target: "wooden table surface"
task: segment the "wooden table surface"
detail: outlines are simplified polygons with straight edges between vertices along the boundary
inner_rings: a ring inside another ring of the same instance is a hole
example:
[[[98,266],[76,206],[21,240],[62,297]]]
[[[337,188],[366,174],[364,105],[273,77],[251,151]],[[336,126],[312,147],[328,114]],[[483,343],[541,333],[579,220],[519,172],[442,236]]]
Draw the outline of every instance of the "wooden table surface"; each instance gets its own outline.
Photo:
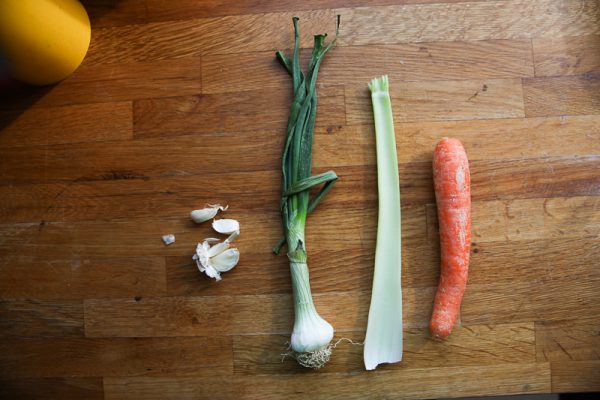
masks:
[[[600,390],[600,2],[585,0],[500,0],[496,1],[392,0],[225,1],[98,0],[85,2],[94,27],[88,56],[73,76],[52,87],[36,89],[13,85],[3,89],[0,126],[0,397],[10,399],[395,399]],[[304,47],[311,47],[311,34],[334,31],[336,14],[342,15],[339,41],[324,63],[318,86],[319,104],[314,150],[314,172],[335,169],[341,180],[308,221],[307,242],[316,308],[336,328],[336,337],[363,341],[370,295],[377,220],[377,198],[374,135],[367,81],[382,73],[390,75],[398,149],[403,219],[404,361],[364,372],[361,346],[340,342],[329,364],[320,371],[303,370],[290,360],[280,360],[292,327],[291,285],[286,258],[269,252],[282,232],[278,206],[282,142],[291,96],[289,78],[275,60],[274,50],[292,47],[292,15],[299,15]],[[433,144],[444,135],[461,138],[471,159],[473,190],[473,244],[470,278],[459,325],[446,343],[430,340],[426,328],[438,275],[439,249],[431,170]],[[200,274],[191,260],[197,241],[213,235],[209,224],[195,225],[188,218],[190,210],[215,202],[230,206],[224,216],[241,220],[240,264],[219,283]],[[159,237],[175,233],[177,242],[166,248]]]

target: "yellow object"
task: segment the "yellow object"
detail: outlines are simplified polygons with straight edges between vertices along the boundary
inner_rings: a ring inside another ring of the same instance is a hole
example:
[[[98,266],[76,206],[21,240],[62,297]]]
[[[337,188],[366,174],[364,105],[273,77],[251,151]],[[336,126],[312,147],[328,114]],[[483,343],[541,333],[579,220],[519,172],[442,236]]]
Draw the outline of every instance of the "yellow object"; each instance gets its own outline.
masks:
[[[45,85],[55,83],[69,76],[81,63],[89,47],[91,30],[88,16],[83,6],[76,0],[0,0],[0,54],[7,62],[14,76],[18,79],[34,85]]]

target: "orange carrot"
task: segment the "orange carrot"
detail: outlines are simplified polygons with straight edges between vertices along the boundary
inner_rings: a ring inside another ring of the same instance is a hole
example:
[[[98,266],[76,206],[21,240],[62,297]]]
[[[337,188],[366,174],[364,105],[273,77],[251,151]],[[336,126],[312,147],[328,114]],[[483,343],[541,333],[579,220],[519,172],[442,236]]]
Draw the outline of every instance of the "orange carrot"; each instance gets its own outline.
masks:
[[[464,149],[459,139],[443,138],[437,145],[434,153],[433,164],[434,183],[438,215],[441,252],[440,280],[434,303],[430,326],[431,334],[437,337],[444,338],[450,334],[459,312],[467,281],[471,240],[471,211],[470,178],[468,160]]]

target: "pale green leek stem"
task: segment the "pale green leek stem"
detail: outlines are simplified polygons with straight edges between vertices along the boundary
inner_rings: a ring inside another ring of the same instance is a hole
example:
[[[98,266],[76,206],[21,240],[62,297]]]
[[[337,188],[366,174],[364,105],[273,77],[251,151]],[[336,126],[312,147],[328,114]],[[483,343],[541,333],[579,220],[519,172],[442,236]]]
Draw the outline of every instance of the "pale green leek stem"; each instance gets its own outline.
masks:
[[[375,123],[378,179],[379,206],[374,278],[364,350],[364,362],[367,370],[375,369],[379,363],[394,363],[402,360],[402,303],[401,280],[401,213],[398,168],[391,102],[389,94],[387,75],[372,80],[369,86],[371,93]]]

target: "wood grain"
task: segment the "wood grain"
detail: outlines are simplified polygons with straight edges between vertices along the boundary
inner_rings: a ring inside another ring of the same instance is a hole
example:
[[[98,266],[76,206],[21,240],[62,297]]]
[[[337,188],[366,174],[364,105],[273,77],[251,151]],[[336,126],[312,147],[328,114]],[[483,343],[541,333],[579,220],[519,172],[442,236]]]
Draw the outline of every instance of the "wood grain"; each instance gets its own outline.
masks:
[[[564,361],[551,363],[552,377],[552,391],[557,392],[573,392],[580,391],[580,388],[586,388],[586,391],[600,391],[600,361],[594,360],[592,361]]]
[[[513,323],[534,320],[562,320],[566,314],[577,319],[597,314],[600,310],[594,296],[589,293],[590,288],[597,286],[600,280],[597,276],[583,281],[577,281],[571,278],[555,279],[547,279],[541,278],[533,285],[527,285],[523,283],[472,285],[467,289],[461,313],[462,322],[466,325],[479,324]],[[490,309],[489,304],[500,302],[504,306],[500,309]]]
[[[211,94],[189,97],[180,97],[135,101],[134,106],[134,137],[150,137],[187,134],[198,134],[212,132],[228,132],[255,131],[279,129],[283,131],[286,125],[289,109],[292,99],[290,90],[280,90],[274,91],[259,90],[230,94]],[[318,107],[319,115],[315,125],[339,125],[345,123],[344,96],[343,88],[331,86],[321,88]]]
[[[369,395],[374,399],[382,399],[397,395],[400,390],[404,399],[417,399],[422,397],[423,387],[433,387],[432,396],[438,397],[459,396],[475,396],[487,392],[477,388],[482,385],[495,391],[509,394],[520,393],[541,393],[550,391],[550,378],[549,365],[545,363],[524,363],[522,364],[504,364],[488,366],[478,366],[399,370],[382,372],[370,375],[360,374],[316,374],[278,375],[237,376],[227,381],[221,377],[210,386],[194,377],[166,377],[161,379],[143,378],[106,378],[105,383],[106,399],[134,399],[142,397],[150,399],[195,399],[199,397],[209,397],[213,399],[226,399],[234,393],[244,393],[244,398],[257,399],[276,399],[284,395],[294,399],[301,399],[309,396],[314,399],[359,399],[364,397],[366,388],[370,388]],[[435,385],[443,377],[445,385]]]
[[[542,36],[575,36],[599,33],[598,21],[600,17],[600,10],[596,1],[572,0],[565,2],[558,0],[507,0],[505,1],[479,2],[468,4],[448,4],[396,5],[385,7],[368,7],[337,10],[345,23],[340,26],[340,45],[362,45],[410,42],[480,40],[526,38]]]
[[[2,103],[2,109],[19,110],[33,103],[40,106],[57,106],[108,102],[106,103],[129,101],[136,99],[173,96],[173,92],[180,96],[193,95],[201,93],[201,66],[199,57],[150,62],[126,63],[116,63],[108,65],[83,65],[76,70],[74,74],[42,93],[37,90],[24,90],[11,97],[11,102]]]
[[[109,26],[114,26],[125,25],[135,23],[143,23],[147,21],[147,1],[131,0],[81,0],[88,14],[91,23],[94,28]]]
[[[555,38],[533,38],[532,43],[533,47],[535,75],[541,77],[552,76],[577,75],[591,73],[596,73],[600,72],[600,54],[597,49],[600,44],[600,35],[589,35],[587,36],[579,36]]]
[[[116,102],[114,103],[93,104],[46,108],[38,108],[34,107],[21,114],[17,112],[0,112],[0,120],[7,119],[11,121],[2,131],[0,135],[0,148],[20,146],[37,146],[70,143],[89,142],[131,139],[133,135],[132,128],[132,106],[130,102]]]
[[[91,400],[100,400],[104,399],[103,383],[102,378],[97,377],[95,378],[36,378],[14,379],[0,379],[0,398],[11,399],[17,398],[24,400],[28,400],[48,398],[70,400],[79,400],[83,398]]]
[[[285,49],[293,45],[293,36],[292,17],[297,16],[302,19],[301,42],[303,47],[310,47],[313,42],[313,33],[335,33],[336,18],[332,10],[310,11],[275,13],[264,15],[245,15],[177,21],[160,22],[99,29],[95,31],[86,60],[87,65],[114,63],[142,62],[199,56],[206,54],[238,53],[252,51]]]
[[[6,226],[0,232],[0,253],[6,256],[10,255],[17,256],[27,250],[31,256],[41,255],[66,258],[71,257],[122,257],[143,256],[190,255],[197,242],[214,234],[207,224],[197,229],[185,213],[182,217],[165,219],[159,222],[137,219],[106,221],[54,222],[36,223],[25,223]],[[473,203],[473,240],[486,242],[560,238],[596,238],[600,229],[599,197],[584,196],[568,198],[532,198],[490,201],[478,201]],[[376,212],[375,204],[365,207],[325,207],[325,203],[312,224],[307,226],[307,236],[312,243],[309,248],[314,252],[341,250],[354,246],[373,246],[376,232]],[[247,228],[236,242],[242,253],[248,249],[270,250],[280,237],[279,214],[276,210],[258,212],[231,213],[227,216],[240,220]],[[413,245],[422,243],[437,232],[435,218],[428,216],[424,205],[417,205],[403,209],[403,240]],[[165,247],[159,238],[169,231],[178,237],[176,245]],[[344,220],[339,220],[337,213],[344,209]],[[54,246],[55,241],[59,241],[61,246]],[[118,242],[112,240],[115,236],[120,238]]]
[[[140,257],[132,259],[123,258],[111,259],[56,259],[50,260],[42,258],[18,256],[16,257],[5,257],[0,260],[0,273],[4,278],[0,283],[0,298],[13,299],[17,298],[56,299],[81,299],[86,298],[152,296],[164,295],[166,291],[166,275],[164,259],[160,258]]]
[[[290,333],[293,325],[293,307],[291,295],[279,295],[176,297],[154,298],[145,298],[137,300],[121,299],[109,299],[85,300],[85,333],[87,337],[104,337],[201,336],[209,334],[243,334]],[[333,293],[314,294],[315,304],[321,315],[335,325],[338,331],[353,331],[362,329],[366,322],[370,293],[356,292],[337,292]],[[407,290],[403,293],[405,325],[409,327],[422,327],[427,326],[432,303],[433,288],[417,288]]]
[[[525,107],[525,115],[530,116],[575,115],[596,114],[600,113],[600,74],[590,73],[586,75],[558,77],[536,78],[528,78],[523,80],[523,92]]]
[[[566,361],[599,360],[600,356],[599,348],[600,344],[600,337],[599,333],[600,327],[598,321],[592,318],[583,318],[579,320],[549,321],[541,321],[536,324],[536,351],[538,360],[555,362]]]
[[[443,367],[481,365],[508,363],[531,362],[535,359],[534,331],[532,324],[514,324],[516,325],[480,326],[458,327],[450,340],[442,342],[431,339],[428,329],[410,329],[404,332],[404,352],[402,364],[382,365],[381,370],[394,370],[427,367]],[[290,339],[286,336],[272,335],[262,335],[258,336],[234,336],[234,372],[245,375],[293,373],[300,374],[306,372],[290,357],[282,362],[281,353],[286,353],[284,343]],[[346,332],[335,337],[334,341],[337,345],[333,352],[333,358],[322,370],[322,372],[359,372],[363,370],[363,347],[360,343],[364,340],[364,332]],[[353,340],[354,345],[341,337]]]
[[[64,222],[49,222],[44,224],[40,232],[40,223],[14,224],[12,229],[3,229],[0,244],[0,255],[19,255],[15,244],[21,243],[21,250],[27,250],[31,256],[42,255],[66,258],[70,257],[115,256],[122,257],[145,256],[190,255],[197,243],[206,237],[214,236],[214,232],[207,223],[196,230],[187,213],[179,219],[164,219],[159,222],[138,220],[102,221],[74,223]],[[307,228],[307,237],[320,239],[312,241],[315,251],[321,249],[343,249],[349,246],[361,246],[364,241],[374,239],[376,227],[375,219],[376,211],[374,207],[366,210],[362,208],[346,209],[346,217],[341,226],[334,210],[327,210],[324,205],[319,211],[320,221]],[[239,220],[248,227],[236,242],[242,252],[248,248],[269,249],[280,239],[280,215],[275,209],[270,212],[230,213],[228,216]],[[408,242],[421,240],[426,237],[426,217],[424,207],[406,208],[403,230],[403,236]],[[169,231],[177,237],[177,243],[166,248],[160,238]],[[339,230],[342,226],[348,228],[362,224],[359,237]],[[59,240],[63,244],[59,247],[53,245],[54,240]],[[23,243],[26,237],[36,243]],[[121,238],[118,242],[111,240],[114,236]]]
[[[325,9],[339,7],[392,4],[397,3],[437,3],[441,0],[315,0],[308,0],[300,3],[292,0],[247,0],[243,2],[233,3],[226,0],[220,0],[207,2],[200,0],[178,0],[178,7],[170,7],[160,0],[146,0],[147,18],[152,21],[176,20],[192,18],[198,18],[231,15],[256,14],[270,12],[279,12],[291,10],[304,10]],[[444,0],[444,2],[461,2],[478,0]],[[97,1],[107,1],[105,0],[93,0]]]
[[[571,277],[578,280],[586,280],[596,276],[595,272],[589,270],[588,265],[593,264],[600,251],[596,237],[586,238],[561,238],[524,240],[501,242],[472,242],[473,250],[471,256],[469,280],[469,284],[509,283],[513,281],[515,273],[530,282]],[[437,243],[420,247],[421,252],[428,258],[434,258],[437,252]],[[546,325],[536,326],[536,332],[541,332]],[[560,257],[568,251],[571,257]],[[500,265],[505,266],[510,266],[510,268],[499,268]],[[431,272],[428,276],[435,276]],[[427,255],[431,252],[435,255]]]
[[[175,183],[181,182],[182,177],[209,173],[224,177],[227,172],[255,170],[278,170],[280,162],[280,152],[283,141],[283,132],[270,129],[257,134],[245,133],[242,141],[238,132],[151,138],[125,142],[111,142],[28,148],[8,148],[0,150],[3,161],[0,182],[21,183],[34,183],[58,181],[78,181],[73,184],[79,186],[79,192],[89,192],[88,181],[110,181],[100,187],[103,192],[116,185],[118,180],[129,180],[128,184],[156,185],[147,178],[168,177]],[[424,172],[429,171],[433,145],[441,136],[453,134],[462,140],[472,157],[472,161],[487,160],[552,157],[594,156],[598,155],[598,138],[600,134],[600,116],[577,116],[573,117],[506,119],[500,127],[495,120],[401,123],[397,129],[399,160],[402,164],[419,161]],[[341,126],[326,124],[318,128],[315,140],[314,165],[319,168],[337,168],[347,166],[375,165],[374,134],[372,125]],[[279,177],[273,171],[272,178],[259,178],[277,188]],[[198,152],[212,167],[208,172],[196,159]],[[235,157],[231,156],[231,148],[240,148]],[[226,180],[233,185],[237,181],[233,175]],[[32,188],[43,192],[49,186],[39,186]],[[45,168],[46,174],[40,177],[39,168]],[[411,179],[413,175],[403,172],[403,177]],[[4,196],[13,196],[17,193],[7,191]],[[264,157],[254,156],[258,149]],[[40,195],[30,197],[38,201]]]
[[[54,163],[45,180],[62,179],[61,171],[68,171],[74,181],[47,185],[31,184],[40,179],[35,173],[35,166],[40,162],[33,160],[30,165],[23,165],[20,174],[18,167],[6,172],[4,186],[0,185],[0,193],[6,193],[0,201],[0,214],[9,222],[52,222],[69,222],[85,220],[144,219],[148,214],[182,220],[194,209],[202,207],[207,203],[234,204],[244,200],[238,212],[249,213],[253,211],[276,212],[274,205],[278,199],[280,173],[276,171],[239,172],[204,175],[195,175],[194,165],[190,165],[190,171],[167,168],[153,172],[166,176],[155,178],[129,169],[111,169],[110,165],[96,165],[89,163],[81,152],[81,170],[70,170],[68,161]],[[598,156],[593,156],[542,158],[524,160],[472,161],[472,180],[477,183],[477,189],[473,191],[473,200],[478,201],[518,199],[564,196],[598,196]],[[331,207],[356,209],[361,207],[370,209],[376,205],[376,174],[374,166],[341,167],[325,166],[316,171],[335,170],[341,179],[334,189],[339,202],[332,203]],[[435,201],[431,181],[431,170],[429,162],[399,164],[402,177],[403,201],[406,206],[421,205]],[[65,151],[45,151],[49,159],[59,159]],[[197,195],[198,189],[206,186],[209,181],[213,194]],[[23,158],[27,152],[3,152],[12,159]],[[28,184],[15,186],[14,179],[22,179]],[[146,196],[148,202],[140,204],[140,196]],[[245,165],[241,164],[234,169],[243,170]],[[135,160],[130,165],[140,165]]]
[[[511,79],[504,80],[466,81],[452,81],[400,82],[390,84],[390,95],[394,103],[393,111],[394,119],[401,122],[448,120],[458,120],[523,117],[524,113],[520,80]],[[346,118],[347,124],[364,124],[371,123],[372,117],[372,108],[366,86],[361,84],[360,88],[348,87],[345,94],[347,110]]]
[[[325,60],[319,74],[319,81],[324,84],[336,84],[355,85],[363,81],[364,87],[375,75],[388,73],[391,82],[404,81],[432,81],[459,80],[467,76],[471,78],[508,78],[533,76],[533,64],[530,40],[497,40],[493,41],[459,42],[439,42],[415,44],[377,45],[366,47],[335,47],[331,52],[331,56]],[[289,77],[277,61],[272,51],[235,54],[211,55],[203,56],[202,69],[203,88],[205,93],[233,92],[252,89],[258,86],[276,89],[289,84]],[[304,59],[308,60],[308,50],[302,53]],[[361,63],[355,63],[357,57],[362,59]]]
[[[205,337],[203,338],[168,338],[94,339],[83,338],[32,340],[5,340],[0,346],[0,374],[5,377],[17,378],[22,377],[54,377],[59,376],[82,377],[107,376],[133,376],[196,372],[204,369],[216,374],[232,373],[231,337]],[[31,361],[27,363],[21,362],[23,355]]]
[[[560,117],[519,118],[503,119],[500,124],[494,119],[484,120],[426,122],[402,123],[398,125],[396,134],[399,162],[422,161],[430,162],[435,144],[441,137],[448,136],[459,138],[468,152],[470,161],[508,159],[528,159],[546,157],[560,157],[591,156],[600,153],[599,141],[600,137],[600,118],[596,116],[566,116]],[[370,141],[364,145],[371,145]]]
[[[1,300],[0,305],[0,337],[6,338],[65,337],[83,337],[84,320],[82,301],[70,300]]]

